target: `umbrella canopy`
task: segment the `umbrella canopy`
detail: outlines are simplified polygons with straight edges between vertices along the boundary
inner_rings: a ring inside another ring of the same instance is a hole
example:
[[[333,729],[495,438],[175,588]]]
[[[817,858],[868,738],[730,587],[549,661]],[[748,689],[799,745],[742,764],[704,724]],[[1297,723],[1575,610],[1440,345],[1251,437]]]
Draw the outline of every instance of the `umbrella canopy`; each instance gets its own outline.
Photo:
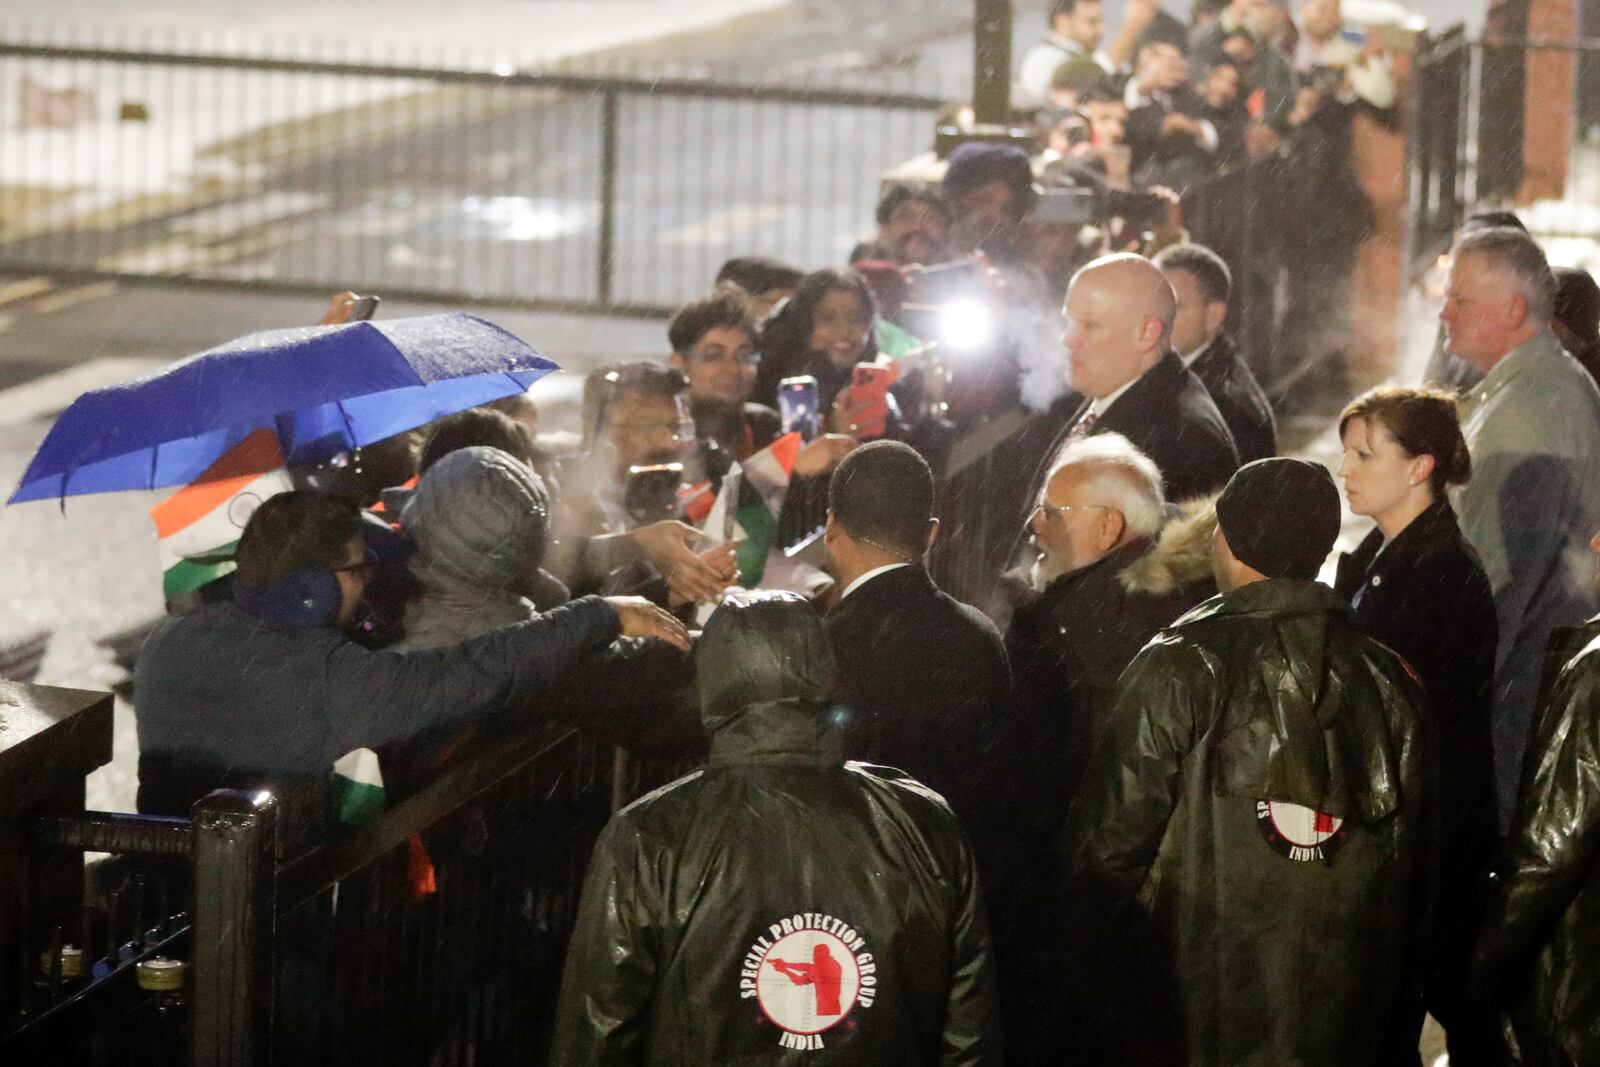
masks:
[[[186,358],[141,378],[83,394],[61,414],[35,455],[9,503],[73,495],[187,484],[256,429],[272,429],[289,464],[306,464],[366,445],[458,411],[522,391],[557,367],[520,338],[482,319],[461,312],[390,320],[259,332]]]

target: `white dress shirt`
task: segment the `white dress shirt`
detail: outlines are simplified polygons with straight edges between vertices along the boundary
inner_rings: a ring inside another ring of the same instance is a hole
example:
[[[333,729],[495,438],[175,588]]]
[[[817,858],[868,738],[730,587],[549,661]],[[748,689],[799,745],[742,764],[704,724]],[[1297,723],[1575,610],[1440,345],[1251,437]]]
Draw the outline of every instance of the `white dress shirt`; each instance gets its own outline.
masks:
[[[859,576],[846,587],[840,597],[841,601],[847,598],[855,591],[873,578],[890,571],[909,566],[907,563],[893,563],[877,567]]]

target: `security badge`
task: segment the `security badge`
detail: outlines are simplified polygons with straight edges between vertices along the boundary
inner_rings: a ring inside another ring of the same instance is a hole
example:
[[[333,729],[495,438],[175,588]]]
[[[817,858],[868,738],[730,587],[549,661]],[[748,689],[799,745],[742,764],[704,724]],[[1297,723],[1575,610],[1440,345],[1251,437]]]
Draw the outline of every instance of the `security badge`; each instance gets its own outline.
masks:
[[[779,1029],[778,1042],[783,1049],[814,1050],[825,1048],[822,1035],[843,1023],[851,1030],[856,1026],[855,1009],[871,1009],[877,993],[876,963],[861,934],[842,920],[823,913],[803,913],[772,923],[748,950],[740,969],[739,995],[742,1000],[755,1000],[766,1019]]]
[[[1258,800],[1255,809],[1259,828],[1268,845],[1287,858],[1299,862],[1328,861],[1349,834],[1344,820],[1300,805],[1283,802]]]

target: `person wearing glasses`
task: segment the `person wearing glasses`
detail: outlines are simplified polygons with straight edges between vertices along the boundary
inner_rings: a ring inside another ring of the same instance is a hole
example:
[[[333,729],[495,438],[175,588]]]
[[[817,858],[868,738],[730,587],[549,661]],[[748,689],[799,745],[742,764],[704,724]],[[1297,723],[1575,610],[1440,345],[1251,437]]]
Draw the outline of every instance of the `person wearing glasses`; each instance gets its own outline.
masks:
[[[1108,433],[1074,441],[1064,449],[1046,481],[1026,526],[1036,558],[1024,580],[1033,591],[1012,613],[1005,641],[1015,680],[1012,710],[1001,745],[1019,792],[1010,805],[1020,823],[1014,837],[1020,844],[1006,917],[995,921],[1009,1039],[1027,1044],[1045,1004],[1038,998],[1055,984],[1048,959],[1035,957],[1030,928],[1049,912],[1048,894],[1059,878],[1054,853],[1033,843],[1055,841],[1080,784],[1089,753],[1110,709],[1117,677],[1153,635],[1214,591],[1209,547],[1215,518],[1208,504],[1185,513],[1166,505],[1160,472],[1152,460],[1120,434]],[[1024,584],[1013,571],[1006,584]]]
[[[1208,554],[1215,513],[1204,503],[1184,511],[1166,505],[1160,473],[1151,459],[1120,434],[1105,434],[1074,441],[1062,452],[1026,525],[1036,557],[1027,579],[1034,592],[1013,614],[1005,638],[1016,678],[1017,720],[1027,751],[1046,764],[1036,780],[1049,783],[1053,794],[1046,804],[1053,820],[1063,815],[1122,670],[1157,631],[1215,591]]]
[[[750,401],[761,359],[756,347],[757,327],[745,299],[724,289],[681,307],[668,325],[668,338],[672,348],[671,364],[688,379],[687,401],[697,437],[732,460],[743,460],[771,444],[781,431],[781,419],[773,408]]]

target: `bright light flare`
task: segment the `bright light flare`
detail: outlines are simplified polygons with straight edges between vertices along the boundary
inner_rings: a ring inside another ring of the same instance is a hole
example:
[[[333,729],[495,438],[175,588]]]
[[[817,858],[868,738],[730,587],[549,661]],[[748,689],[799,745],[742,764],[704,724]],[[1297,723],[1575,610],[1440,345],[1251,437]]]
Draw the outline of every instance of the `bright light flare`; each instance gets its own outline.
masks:
[[[995,326],[993,314],[987,305],[979,301],[969,299],[954,301],[941,308],[939,314],[939,333],[941,342],[948,348],[959,350],[974,350],[985,346],[993,339]]]

